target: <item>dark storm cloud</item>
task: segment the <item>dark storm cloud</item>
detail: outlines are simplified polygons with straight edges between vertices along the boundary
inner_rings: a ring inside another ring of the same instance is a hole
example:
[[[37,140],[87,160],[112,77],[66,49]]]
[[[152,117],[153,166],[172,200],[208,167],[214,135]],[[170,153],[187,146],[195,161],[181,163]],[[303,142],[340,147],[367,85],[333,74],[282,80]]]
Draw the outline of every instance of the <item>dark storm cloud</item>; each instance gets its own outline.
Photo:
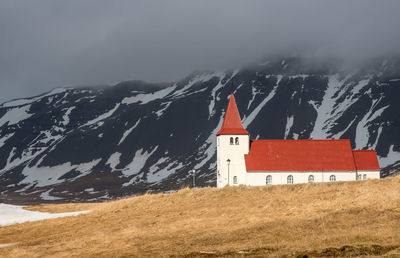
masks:
[[[165,0],[151,1],[118,0],[114,1],[96,0],[42,0],[32,1],[0,0],[0,101],[12,98],[32,95],[57,86],[115,83],[122,80],[139,79],[154,81],[174,81],[197,69],[221,69],[256,60],[264,56],[279,52],[304,52],[312,56],[336,55],[354,58],[366,57],[399,50],[400,42],[399,19],[400,1],[348,0],[324,1],[320,0],[310,1],[245,1],[225,0],[169,1]]]

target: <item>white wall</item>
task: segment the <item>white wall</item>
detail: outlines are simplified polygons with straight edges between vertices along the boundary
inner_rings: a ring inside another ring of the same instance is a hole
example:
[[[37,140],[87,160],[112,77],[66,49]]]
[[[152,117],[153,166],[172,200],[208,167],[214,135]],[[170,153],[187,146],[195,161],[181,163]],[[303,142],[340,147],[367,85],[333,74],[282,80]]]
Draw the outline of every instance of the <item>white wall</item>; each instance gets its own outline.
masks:
[[[361,175],[361,179],[364,180],[364,175],[366,175],[366,179],[379,179],[380,177],[380,171],[363,170],[361,171],[356,172],[360,175]]]
[[[235,175],[237,178],[237,185],[242,184],[246,184],[246,172],[244,155],[249,153],[249,135],[218,135],[217,138],[217,187],[222,187],[228,184],[228,168],[227,159],[231,160],[230,161],[229,170],[229,184],[233,186],[233,179]],[[231,136],[235,139],[237,136],[239,139],[239,145],[231,145],[230,140]]]
[[[266,184],[266,177],[271,174],[272,178],[272,184],[287,184],[287,179],[289,175],[293,175],[293,183],[308,183],[308,179],[310,175],[314,175],[314,182],[330,182],[330,176],[333,175],[336,177],[336,181],[351,181],[356,180],[356,173],[352,171],[342,172],[335,172],[275,172],[247,172],[247,176],[246,185],[261,186]]]

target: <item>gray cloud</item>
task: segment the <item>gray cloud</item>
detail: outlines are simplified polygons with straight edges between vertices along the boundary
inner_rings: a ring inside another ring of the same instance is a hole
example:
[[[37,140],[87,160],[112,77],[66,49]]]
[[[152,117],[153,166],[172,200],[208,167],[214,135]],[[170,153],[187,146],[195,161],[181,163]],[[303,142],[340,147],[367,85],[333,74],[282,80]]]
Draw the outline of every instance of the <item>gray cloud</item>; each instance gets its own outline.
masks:
[[[400,8],[400,1],[340,0],[333,1],[313,0],[294,1],[282,0],[273,1],[199,0],[195,1],[183,0],[145,0],[141,1],[127,0],[108,1],[104,0],[45,0],[31,1],[0,0],[0,102],[12,98],[30,96],[58,86],[114,83],[122,80],[139,79],[154,81],[174,81],[197,69],[223,69],[259,59],[273,53],[305,51],[312,56],[334,55],[354,58],[367,57],[400,50],[400,17],[397,12]]]

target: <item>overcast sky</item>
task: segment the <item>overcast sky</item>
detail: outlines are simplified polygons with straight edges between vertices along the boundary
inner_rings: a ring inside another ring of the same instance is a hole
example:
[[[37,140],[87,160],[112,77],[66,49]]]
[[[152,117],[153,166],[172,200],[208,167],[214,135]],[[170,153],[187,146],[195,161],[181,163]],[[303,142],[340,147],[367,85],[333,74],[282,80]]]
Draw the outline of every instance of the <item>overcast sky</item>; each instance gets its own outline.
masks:
[[[400,0],[314,0],[271,1],[231,0],[161,0],[157,1],[147,0],[140,1],[130,0],[0,0],[0,102],[13,98],[30,96],[41,93],[54,87],[80,85],[111,84],[124,80],[139,79],[151,81],[175,81],[198,69],[216,69],[220,70],[259,59],[272,53],[304,51],[313,56],[334,55],[352,57],[365,57],[400,50]]]

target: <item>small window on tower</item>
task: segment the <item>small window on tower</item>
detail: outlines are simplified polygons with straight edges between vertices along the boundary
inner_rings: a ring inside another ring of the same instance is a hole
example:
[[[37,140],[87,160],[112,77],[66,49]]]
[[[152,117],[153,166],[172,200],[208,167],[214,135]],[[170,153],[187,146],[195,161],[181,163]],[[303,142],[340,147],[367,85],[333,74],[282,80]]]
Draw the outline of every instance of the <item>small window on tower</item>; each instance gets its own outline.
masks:
[[[234,176],[233,179],[233,184],[237,184],[237,176]]]
[[[239,137],[236,137],[235,140],[235,145],[239,145]]]
[[[234,140],[233,137],[230,137],[230,145],[233,145],[234,144]]]

